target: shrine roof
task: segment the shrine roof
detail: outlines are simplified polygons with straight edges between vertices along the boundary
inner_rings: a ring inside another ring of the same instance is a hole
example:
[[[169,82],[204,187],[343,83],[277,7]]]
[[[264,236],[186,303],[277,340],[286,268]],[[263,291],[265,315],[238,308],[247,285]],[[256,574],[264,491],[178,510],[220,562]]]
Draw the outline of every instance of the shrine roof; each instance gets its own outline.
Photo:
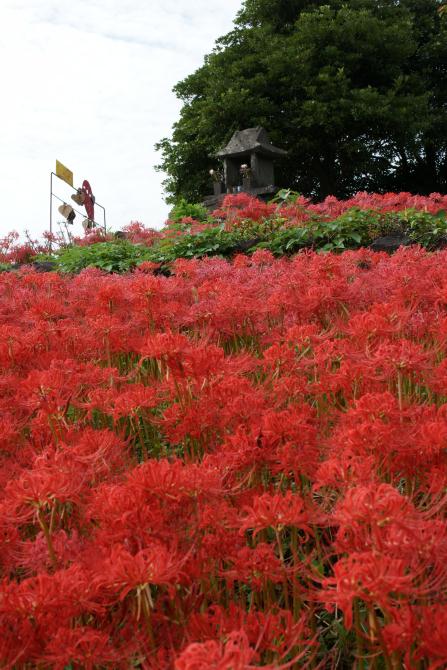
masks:
[[[273,157],[287,154],[287,151],[279,148],[270,143],[269,136],[263,127],[259,126],[254,128],[250,128],[235,132],[226,147],[222,148],[216,155],[220,157],[234,157],[250,153],[258,153]]]

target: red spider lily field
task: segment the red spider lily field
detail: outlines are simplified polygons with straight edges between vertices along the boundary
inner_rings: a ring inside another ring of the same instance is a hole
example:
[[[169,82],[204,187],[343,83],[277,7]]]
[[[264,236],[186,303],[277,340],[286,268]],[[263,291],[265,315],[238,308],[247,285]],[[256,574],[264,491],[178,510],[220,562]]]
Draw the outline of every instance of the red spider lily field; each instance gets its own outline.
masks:
[[[78,669],[219,670],[330,668],[435,670],[447,666],[447,253],[410,246],[390,255],[365,248],[323,255],[307,249],[293,256],[276,258],[266,249],[252,254],[173,261],[170,276],[155,275],[153,262],[120,276],[89,267],[76,276],[28,269],[0,273],[0,576],[0,667],[7,669]]]

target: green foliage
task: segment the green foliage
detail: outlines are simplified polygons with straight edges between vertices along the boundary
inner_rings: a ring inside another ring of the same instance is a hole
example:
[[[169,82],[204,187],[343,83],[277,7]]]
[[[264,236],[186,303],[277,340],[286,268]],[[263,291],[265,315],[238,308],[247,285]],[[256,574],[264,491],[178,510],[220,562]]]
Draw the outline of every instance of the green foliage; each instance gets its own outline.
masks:
[[[356,248],[369,244],[380,232],[379,216],[375,213],[367,210],[352,209],[332,221],[323,221],[317,218],[312,219],[301,226],[295,226],[280,229],[271,235],[268,240],[260,243],[257,247],[270,250],[275,255],[291,254],[303,248],[308,247],[324,252],[333,251],[340,251],[350,248]]]
[[[208,218],[208,213],[205,207],[199,203],[195,204],[188,203],[184,198],[180,198],[177,203],[173,209],[170,213],[170,220],[177,222],[186,217],[190,217],[196,219],[200,221],[204,221]]]
[[[399,218],[401,225],[412,242],[417,243],[429,249],[435,248],[441,242],[447,242],[447,220],[445,210],[440,211],[435,215],[422,211],[409,210],[408,212],[399,212]]]
[[[206,256],[212,256],[216,255],[229,256],[236,252],[242,239],[247,239],[250,235],[243,235],[240,231],[228,232],[224,230],[221,226],[216,226],[195,234],[186,234],[173,238],[166,238],[162,240],[150,250],[150,261],[162,263],[168,263],[173,261],[178,258],[200,258]]]
[[[447,225],[446,214],[443,210],[434,215],[427,212],[408,210],[401,212],[380,213],[369,210],[351,209],[332,221],[323,221],[315,218],[299,227],[282,228],[275,232],[266,240],[258,244],[257,248],[267,249],[277,256],[294,253],[300,249],[308,247],[323,252],[353,249],[369,245],[376,237],[391,235],[398,235],[407,236],[411,242],[419,244],[429,249],[434,249],[440,242],[447,241]]]
[[[256,248],[270,250],[275,256],[289,255],[295,253],[301,249],[311,245],[312,241],[311,235],[309,229],[305,227],[295,227],[286,228],[278,231],[267,240],[259,243]]]
[[[119,241],[99,243],[88,246],[73,246],[62,250],[56,255],[55,259],[59,270],[66,273],[77,273],[87,267],[95,267],[106,272],[115,273],[123,273],[132,270],[136,265],[144,260],[147,260],[150,254],[150,249],[141,245],[135,245],[128,242],[119,240]]]
[[[299,226],[284,227],[283,222],[275,217],[261,222],[242,220],[232,231],[226,231],[220,226],[212,227],[197,234],[187,234],[172,238],[166,238],[147,251],[151,261],[167,264],[178,258],[189,258],[218,255],[231,258],[235,253],[246,252],[251,253],[257,249],[269,249],[275,256],[290,255],[304,248],[310,248],[323,252],[353,249],[369,245],[375,238],[385,235],[407,235],[411,241],[427,248],[433,248],[447,237],[447,226],[446,213],[442,211],[435,215],[425,212],[413,210],[398,212],[379,213],[371,210],[352,209],[331,221],[324,221],[315,217]]]
[[[332,251],[343,250],[349,248],[357,248],[368,244],[378,235],[382,234],[381,216],[376,213],[369,210],[351,209],[346,212],[333,221],[328,222],[316,221],[310,224],[310,230],[314,245],[318,250],[325,251]]]
[[[289,188],[287,189],[280,189],[274,197],[270,201],[271,203],[275,203],[281,206],[288,204],[292,204],[297,201],[297,200],[301,195],[300,193]]]
[[[423,211],[407,210],[400,212],[380,213],[369,210],[351,209],[330,222],[315,217],[299,226],[284,227],[282,220],[274,217],[260,222],[244,220],[228,232],[220,225],[215,225],[195,234],[188,232],[167,236],[150,247],[132,244],[126,241],[100,243],[89,246],[67,248],[58,252],[56,256],[45,259],[55,261],[59,270],[68,273],[76,273],[87,267],[96,267],[106,272],[123,273],[131,271],[144,261],[150,261],[165,266],[180,258],[190,259],[208,256],[219,256],[230,258],[238,253],[251,253],[257,249],[268,249],[276,256],[291,255],[305,248],[310,248],[320,252],[339,251],[367,246],[377,237],[392,234],[405,235],[413,242],[432,250],[439,244],[447,241],[447,223],[446,214],[443,210],[435,215]],[[9,270],[9,266],[0,269]]]
[[[377,191],[444,192],[447,187],[447,23],[437,12],[441,3],[436,0],[355,0],[349,3],[338,0],[322,3],[315,0],[244,0],[233,31],[220,39],[201,67],[176,85],[174,91],[184,104],[171,138],[163,138],[158,145],[163,155],[159,168],[168,174],[165,184],[169,202],[174,202],[182,197],[197,202],[212,189],[208,171],[216,166],[214,156],[235,130],[260,125],[267,129],[274,143],[288,150],[288,156],[277,163],[277,184],[320,199],[329,194],[345,197],[359,190]]]

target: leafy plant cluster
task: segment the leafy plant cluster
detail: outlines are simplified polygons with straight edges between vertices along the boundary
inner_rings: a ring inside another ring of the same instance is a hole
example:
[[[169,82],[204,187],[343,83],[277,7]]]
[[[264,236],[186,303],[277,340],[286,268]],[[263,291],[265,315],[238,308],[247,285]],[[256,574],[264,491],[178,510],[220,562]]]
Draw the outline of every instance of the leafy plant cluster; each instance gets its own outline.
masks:
[[[115,240],[115,241],[95,243],[89,246],[73,246],[62,249],[53,256],[40,256],[40,260],[55,260],[57,269],[65,273],[77,273],[88,267],[94,267],[109,273],[123,273],[131,271],[139,264],[146,260],[150,260],[150,249],[142,244],[133,244],[125,240]]]
[[[447,222],[444,210],[434,214],[425,211],[407,210],[400,212],[375,212],[371,210],[350,209],[331,221],[325,221],[315,215],[300,225],[288,226],[283,218],[278,215],[258,221],[244,219],[231,229],[226,231],[224,224],[211,219],[208,226],[196,233],[191,232],[191,225],[175,225],[175,235],[170,234],[160,238],[150,247],[140,244],[132,244],[126,240],[99,243],[84,247],[72,247],[61,250],[55,257],[58,269],[67,273],[76,273],[87,267],[95,267],[107,272],[120,273],[131,271],[146,261],[166,266],[179,258],[202,258],[206,256],[220,256],[229,258],[239,253],[252,253],[259,249],[269,250],[276,256],[293,254],[304,248],[310,248],[320,252],[336,252],[368,246],[377,237],[385,235],[398,235],[407,237],[409,241],[431,250],[447,239]]]
[[[14,268],[14,266],[10,263],[6,263],[0,262],[0,272],[9,272],[13,270]]]
[[[170,221],[179,222],[184,218],[189,217],[203,221],[207,219],[208,214],[206,208],[199,203],[189,203],[185,198],[180,198],[170,213]]]

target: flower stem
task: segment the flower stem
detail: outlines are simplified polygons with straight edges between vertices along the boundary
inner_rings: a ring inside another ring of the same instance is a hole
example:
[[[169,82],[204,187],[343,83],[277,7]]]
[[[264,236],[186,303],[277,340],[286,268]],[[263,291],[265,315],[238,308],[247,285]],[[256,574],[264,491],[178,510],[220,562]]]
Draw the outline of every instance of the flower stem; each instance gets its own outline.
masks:
[[[41,509],[39,509],[37,515],[40,526],[44,534],[47,544],[49,554],[53,569],[57,568],[57,560],[53,545],[52,546],[51,534],[47,524],[44,517]]]

